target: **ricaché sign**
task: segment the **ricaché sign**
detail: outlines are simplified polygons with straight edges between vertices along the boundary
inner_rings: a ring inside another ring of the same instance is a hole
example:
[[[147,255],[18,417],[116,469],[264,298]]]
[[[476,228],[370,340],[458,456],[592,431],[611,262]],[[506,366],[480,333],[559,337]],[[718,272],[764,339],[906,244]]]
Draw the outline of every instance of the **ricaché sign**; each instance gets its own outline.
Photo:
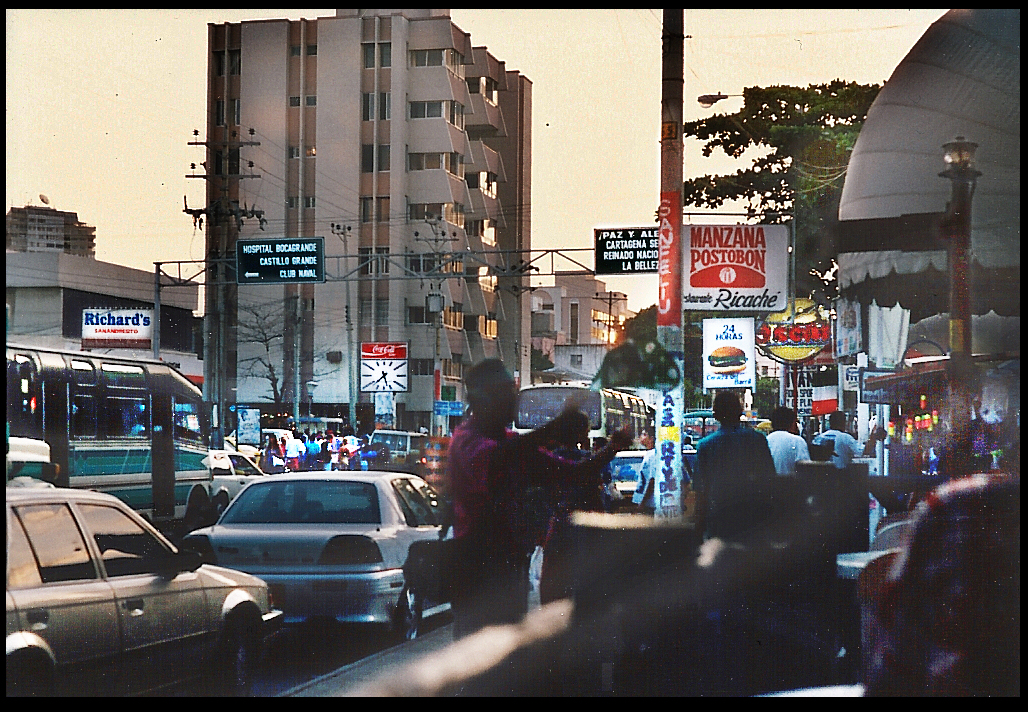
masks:
[[[745,311],[772,312],[787,308],[789,228],[783,225],[683,225],[683,309],[738,312]]]
[[[123,348],[142,349],[151,348],[153,329],[153,309],[119,309],[87,308],[82,311],[82,348]]]

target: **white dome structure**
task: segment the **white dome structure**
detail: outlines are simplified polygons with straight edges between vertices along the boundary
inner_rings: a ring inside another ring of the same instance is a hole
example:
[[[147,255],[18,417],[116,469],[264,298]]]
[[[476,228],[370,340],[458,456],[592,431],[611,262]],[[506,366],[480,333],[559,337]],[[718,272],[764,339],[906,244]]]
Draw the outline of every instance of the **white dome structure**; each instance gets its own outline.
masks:
[[[843,239],[839,257],[841,290],[867,305],[873,295],[880,305],[899,303],[912,310],[911,321],[949,310],[946,246],[937,229],[951,195],[951,182],[938,174],[944,169],[942,145],[960,136],[978,144],[976,168],[981,172],[972,204],[972,309],[975,314],[1019,315],[1020,191],[1020,91],[1019,10],[988,9],[984,10],[951,10],[933,24],[897,67],[870,108],[850,160],[839,209]]]

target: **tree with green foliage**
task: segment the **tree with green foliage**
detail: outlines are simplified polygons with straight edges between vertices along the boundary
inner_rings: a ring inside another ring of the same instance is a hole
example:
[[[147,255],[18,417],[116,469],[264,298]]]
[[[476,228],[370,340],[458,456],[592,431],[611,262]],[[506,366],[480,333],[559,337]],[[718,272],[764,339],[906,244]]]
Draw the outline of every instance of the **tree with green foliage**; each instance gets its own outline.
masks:
[[[729,175],[707,175],[683,182],[683,206],[716,209],[733,200],[745,201],[747,212],[756,220],[769,223],[784,223],[792,212],[796,216],[797,292],[821,301],[834,295],[834,288],[825,291],[833,276],[839,201],[851,151],[881,85],[865,85],[837,80],[828,83],[801,87],[790,86],[754,87],[743,89],[744,104],[737,113],[716,115],[684,125],[684,134],[703,141],[703,154],[708,157],[717,149],[738,160],[749,149],[759,150],[749,166]]]

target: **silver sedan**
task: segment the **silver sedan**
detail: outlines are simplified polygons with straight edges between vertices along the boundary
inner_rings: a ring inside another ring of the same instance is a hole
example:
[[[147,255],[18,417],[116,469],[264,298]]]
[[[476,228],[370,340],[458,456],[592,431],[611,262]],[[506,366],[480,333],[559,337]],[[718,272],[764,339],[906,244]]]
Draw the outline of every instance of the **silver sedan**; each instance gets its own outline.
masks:
[[[188,535],[182,545],[200,551],[207,561],[251,573],[267,581],[287,624],[316,619],[332,619],[338,622],[384,624],[398,635],[409,639],[416,636],[422,617],[449,608],[446,602],[424,600],[421,594],[406,585],[402,568],[412,542],[438,537],[440,529],[440,502],[437,493],[420,477],[402,472],[305,472],[258,479],[244,487],[213,526],[197,530]]]

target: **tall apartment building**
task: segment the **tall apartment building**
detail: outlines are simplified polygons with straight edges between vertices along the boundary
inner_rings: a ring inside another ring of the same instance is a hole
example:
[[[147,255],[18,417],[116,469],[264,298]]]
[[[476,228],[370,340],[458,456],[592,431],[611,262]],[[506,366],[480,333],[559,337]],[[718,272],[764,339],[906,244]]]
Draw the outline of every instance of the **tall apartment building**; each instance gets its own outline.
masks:
[[[79,220],[77,213],[57,210],[51,207],[28,206],[24,207],[12,207],[6,216],[7,250],[17,252],[57,252],[86,257],[95,258],[95,227],[86,224]]]
[[[461,399],[463,369],[487,357],[501,357],[512,372],[530,372],[528,277],[515,268],[530,248],[531,81],[498,60],[449,20],[449,10],[338,10],[336,16],[307,20],[266,20],[209,25],[208,124],[207,145],[208,206],[218,206],[206,224],[209,259],[232,258],[236,240],[259,237],[325,237],[326,282],[284,286],[237,286],[207,290],[208,341],[224,360],[211,359],[208,368],[215,382],[213,402],[267,404],[277,391],[279,401],[318,415],[347,415],[351,397],[368,404],[372,394],[357,394],[356,368],[360,342],[408,342],[409,390],[392,395],[393,425],[407,430],[434,426],[433,405],[437,391]],[[235,281],[227,270],[219,281]],[[257,209],[264,220],[251,220]]]

